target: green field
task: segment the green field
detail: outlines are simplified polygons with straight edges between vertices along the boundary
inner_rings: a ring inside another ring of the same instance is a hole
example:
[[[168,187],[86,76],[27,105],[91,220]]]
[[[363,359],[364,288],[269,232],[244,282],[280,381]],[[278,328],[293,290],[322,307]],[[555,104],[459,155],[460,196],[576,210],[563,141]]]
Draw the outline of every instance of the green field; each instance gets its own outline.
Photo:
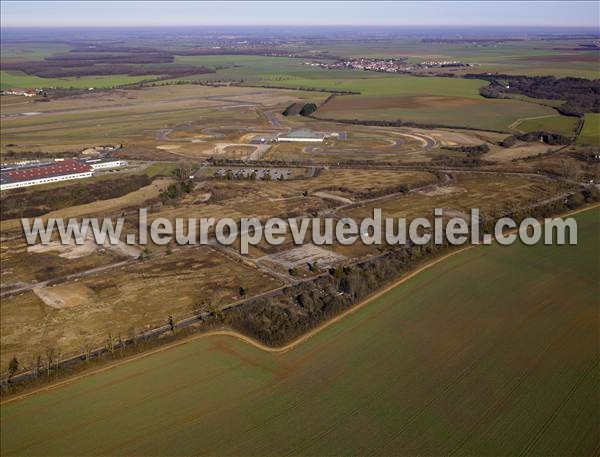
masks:
[[[338,73],[346,73],[342,71],[329,70],[329,76],[325,78],[292,78],[282,81],[278,81],[276,85],[284,87],[298,87],[316,89],[359,92],[363,96],[410,96],[422,94],[459,97],[480,98],[478,91],[480,87],[487,84],[484,80],[458,79],[438,77],[423,77],[388,75],[375,78],[362,76],[370,72],[354,72],[354,78],[338,78]],[[376,75],[380,73],[371,73]]]
[[[0,50],[1,54],[3,60],[42,60],[55,54],[68,52],[73,47],[66,44],[56,43],[28,42],[21,42],[17,43],[2,43]]]
[[[455,104],[450,96],[447,104],[442,100],[437,107],[435,103],[422,106],[380,109],[374,107],[378,100],[374,100],[372,108],[362,108],[358,109],[351,107],[336,108],[337,101],[325,109],[317,111],[316,116],[324,119],[369,120],[380,120],[412,122],[423,125],[437,125],[453,127],[462,127],[486,130],[503,131],[508,131],[510,125],[518,118],[527,117],[548,116],[556,113],[552,109],[544,106],[512,100],[490,100],[482,98],[464,106],[460,106],[460,100]],[[430,96],[423,94],[416,97],[428,98]]]
[[[600,375],[598,341],[599,209],[578,214],[579,238],[578,246],[495,246],[472,248],[431,268],[286,353],[270,354],[228,337],[207,337],[2,407],[2,455],[399,455],[593,455],[599,449],[597,380]]]
[[[403,76],[375,81],[368,80],[336,81],[328,81],[332,89],[360,91],[362,95],[341,96],[336,98],[317,111],[316,116],[321,118],[373,120],[399,120],[427,124],[432,124],[494,130],[506,130],[510,124],[519,118],[554,115],[555,111],[547,106],[518,100],[502,99],[487,99],[480,96],[478,90],[486,82],[479,80],[475,80],[429,77],[407,77]],[[324,84],[323,80],[314,80],[311,85]]]
[[[587,113],[584,117],[584,124],[577,141],[579,144],[590,145],[600,145],[600,114],[594,113]]]
[[[541,131],[557,133],[565,136],[569,136],[573,135],[579,119],[575,117],[557,115],[555,116],[545,117],[534,119],[528,119],[524,120],[518,124],[518,129],[525,132]]]
[[[127,84],[131,84],[146,80],[154,79],[157,76],[149,75],[140,76],[118,75],[95,76],[60,78],[43,78],[18,71],[0,71],[0,90],[12,88],[67,88],[86,89],[91,87],[96,88],[111,88]]]

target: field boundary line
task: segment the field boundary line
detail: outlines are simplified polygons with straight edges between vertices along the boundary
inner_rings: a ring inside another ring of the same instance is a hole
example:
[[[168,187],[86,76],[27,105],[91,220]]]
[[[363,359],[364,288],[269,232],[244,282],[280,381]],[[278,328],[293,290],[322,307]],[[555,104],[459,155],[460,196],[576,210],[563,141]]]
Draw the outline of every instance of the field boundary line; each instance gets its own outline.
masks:
[[[551,114],[553,115],[548,115],[529,117],[519,118],[512,123],[507,127],[510,129],[515,129],[523,122],[527,120],[533,120],[546,118],[553,117],[557,117],[561,115],[559,114]]]
[[[181,346],[205,337],[224,336],[232,337],[263,351],[273,353],[286,353],[337,322],[363,308],[372,301],[384,295],[393,289],[453,256],[484,245],[480,243],[463,247],[431,260],[367,297],[360,302],[287,344],[279,347],[270,347],[252,338],[232,330],[215,330],[202,333],[168,344],[159,347],[108,365],[31,391],[5,400],[0,402],[0,406],[24,399],[36,394],[52,390],[80,380],[118,367],[128,363],[148,357],[161,352]],[[554,216],[551,218],[568,217],[584,212],[600,208],[600,203]],[[518,232],[519,228],[507,232],[507,234]]]

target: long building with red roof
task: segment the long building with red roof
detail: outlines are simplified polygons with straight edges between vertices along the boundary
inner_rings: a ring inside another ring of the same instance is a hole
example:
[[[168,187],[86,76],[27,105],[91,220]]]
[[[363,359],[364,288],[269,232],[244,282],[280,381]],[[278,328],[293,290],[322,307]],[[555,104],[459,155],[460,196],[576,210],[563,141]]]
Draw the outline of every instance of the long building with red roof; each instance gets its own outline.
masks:
[[[60,160],[53,162],[5,168],[0,171],[0,190],[5,190],[75,179],[87,178],[93,176],[93,168],[88,164],[75,160],[70,159],[68,160]]]

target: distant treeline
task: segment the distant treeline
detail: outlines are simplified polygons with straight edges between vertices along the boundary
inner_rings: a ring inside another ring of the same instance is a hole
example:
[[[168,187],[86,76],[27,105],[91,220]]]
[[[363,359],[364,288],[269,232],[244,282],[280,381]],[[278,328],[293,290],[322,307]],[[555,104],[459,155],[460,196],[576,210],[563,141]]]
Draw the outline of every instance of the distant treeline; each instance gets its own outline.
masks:
[[[151,64],[138,65],[134,63],[126,64],[117,63],[113,64],[99,60],[93,61],[61,60],[51,62],[45,61],[14,62],[3,64],[3,69],[21,71],[27,74],[45,78],[59,78],[124,74],[132,76],[155,75],[162,75],[171,78],[188,76],[198,74],[215,73],[214,69],[201,66],[178,64],[167,65]]]
[[[217,49],[213,48],[199,47],[201,48],[194,48],[178,49],[173,51],[173,55],[186,56],[237,55],[251,55],[267,57],[301,58],[314,60],[323,59],[329,59],[336,60],[340,58],[327,52],[320,52],[315,54],[311,53],[302,53],[272,48],[248,48],[222,47]]]
[[[490,82],[490,85],[480,88],[480,95],[489,98],[509,98],[510,94],[519,94],[534,98],[557,100],[565,100],[564,104],[556,108],[561,114],[572,116],[581,116],[587,112],[600,112],[600,79],[592,80],[570,77],[557,79],[551,76],[521,76],[498,74],[491,75],[473,74],[466,74],[464,78],[471,78],[482,79]]]
[[[174,64],[174,55],[170,52],[147,48],[99,46],[87,46],[83,48],[77,48],[69,52],[48,57],[39,61],[15,61],[3,62],[2,70],[15,70],[40,77],[51,78],[74,77],[101,75],[125,74],[133,76],[150,75],[160,75],[172,77],[180,77],[194,74],[215,73],[214,69],[192,64]]]

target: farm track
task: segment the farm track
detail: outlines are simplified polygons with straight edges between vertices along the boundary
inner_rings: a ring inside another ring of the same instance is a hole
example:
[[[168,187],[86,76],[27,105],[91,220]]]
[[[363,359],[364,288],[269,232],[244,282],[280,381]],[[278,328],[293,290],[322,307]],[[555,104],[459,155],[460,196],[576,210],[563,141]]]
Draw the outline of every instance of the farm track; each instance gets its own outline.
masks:
[[[532,117],[520,118],[515,121],[508,126],[508,128],[512,130],[517,129],[518,125],[519,125],[524,121],[529,120],[533,120],[546,118],[555,117],[559,115],[557,114],[551,114],[553,115],[536,116]]]
[[[64,282],[75,279],[80,279],[87,276],[103,272],[128,265],[136,261],[135,260],[126,260],[98,267],[64,276],[56,279],[43,281],[35,283],[32,283],[0,292],[0,298],[4,298],[10,296],[22,293],[36,288]]]
[[[249,337],[231,330],[219,330],[198,334],[172,343],[166,344],[157,348],[125,359],[94,370],[77,375],[56,383],[32,390],[23,394],[12,397],[0,402],[0,406],[22,400],[31,396],[59,388],[77,381],[118,367],[133,361],[142,359],[188,343],[203,338],[218,336],[227,336],[237,339],[265,352],[281,354],[288,352],[334,324],[364,307],[374,300],[422,273],[452,257],[482,245],[480,244],[463,247],[431,260],[369,296],[364,300],[346,310],[287,344],[279,347],[271,347]],[[555,217],[569,217],[579,213],[600,208],[600,203],[591,206],[561,214]],[[519,229],[514,229],[507,233],[516,233]]]

